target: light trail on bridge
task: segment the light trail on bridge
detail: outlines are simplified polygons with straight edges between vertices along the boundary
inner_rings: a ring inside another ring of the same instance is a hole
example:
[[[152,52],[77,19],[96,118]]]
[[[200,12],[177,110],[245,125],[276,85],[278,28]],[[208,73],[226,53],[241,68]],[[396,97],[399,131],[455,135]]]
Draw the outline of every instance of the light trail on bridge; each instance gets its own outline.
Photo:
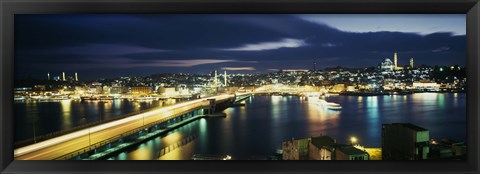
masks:
[[[71,133],[30,145],[14,149],[14,158],[17,160],[43,160],[54,159],[60,156],[79,150],[92,144],[106,140],[110,138],[135,129],[173,115],[186,112],[199,107],[204,107],[209,105],[208,99],[214,99],[217,101],[221,101],[235,96],[232,94],[225,94],[222,95],[199,99],[164,107],[118,120],[87,128]]]

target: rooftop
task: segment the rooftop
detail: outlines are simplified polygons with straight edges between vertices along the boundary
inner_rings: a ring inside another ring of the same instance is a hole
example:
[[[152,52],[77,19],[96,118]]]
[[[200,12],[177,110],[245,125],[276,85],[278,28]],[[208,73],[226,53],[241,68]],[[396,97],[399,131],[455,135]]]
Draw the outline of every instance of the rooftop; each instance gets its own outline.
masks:
[[[390,124],[383,124],[382,126],[394,125],[399,126],[400,126],[412,129],[418,131],[428,131],[428,129],[423,128],[413,124],[409,123],[392,123]]]
[[[320,136],[318,137],[312,137],[311,139],[311,143],[318,148],[320,148],[324,146],[328,146],[334,144],[335,142],[336,141],[332,138],[328,136]]]
[[[368,153],[352,146],[349,145],[345,146],[341,146],[336,149],[344,153],[345,154],[350,155],[367,154],[368,154]]]

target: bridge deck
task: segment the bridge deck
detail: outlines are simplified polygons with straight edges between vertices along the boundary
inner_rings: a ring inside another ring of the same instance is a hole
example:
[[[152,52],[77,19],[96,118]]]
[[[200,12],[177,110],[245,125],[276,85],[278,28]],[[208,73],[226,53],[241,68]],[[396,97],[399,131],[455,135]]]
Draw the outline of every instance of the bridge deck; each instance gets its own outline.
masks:
[[[54,159],[68,153],[74,152],[89,146],[89,145],[104,141],[138,128],[148,124],[157,122],[160,120],[175,117],[197,109],[208,107],[209,103],[208,99],[214,99],[218,102],[235,97],[232,95],[221,95],[212,97],[190,101],[154,110],[107,123],[88,128],[64,135],[43,141],[38,143],[15,149],[14,154],[15,160],[45,160]]]

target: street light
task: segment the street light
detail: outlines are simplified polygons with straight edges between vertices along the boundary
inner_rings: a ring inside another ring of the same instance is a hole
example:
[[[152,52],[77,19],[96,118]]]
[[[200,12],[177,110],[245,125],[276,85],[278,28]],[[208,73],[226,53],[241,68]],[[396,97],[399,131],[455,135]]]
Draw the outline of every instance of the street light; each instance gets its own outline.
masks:
[[[34,120],[32,124],[33,126],[33,135],[34,137],[33,138],[35,144],[36,142],[36,133],[35,126],[35,122]]]
[[[350,139],[352,145],[357,143],[358,139],[355,137],[353,135]]]
[[[90,136],[91,138],[90,133],[91,135],[90,129],[92,128],[89,128],[89,146],[91,146],[91,139]]]

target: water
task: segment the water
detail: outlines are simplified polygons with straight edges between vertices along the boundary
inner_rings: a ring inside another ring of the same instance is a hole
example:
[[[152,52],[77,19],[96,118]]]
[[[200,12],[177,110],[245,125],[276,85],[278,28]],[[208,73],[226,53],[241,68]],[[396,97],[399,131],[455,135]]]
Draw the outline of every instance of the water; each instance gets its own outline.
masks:
[[[97,101],[88,101],[90,102],[75,100],[61,100],[63,101],[40,102],[36,101],[18,102],[14,102],[15,128],[14,142],[33,138],[35,132],[35,136],[43,135],[59,131],[70,129],[77,126],[95,122],[105,120],[155,107],[161,107],[161,106],[175,103],[175,100],[164,100],[148,102],[136,102],[125,100]]]
[[[189,160],[195,154],[231,155],[235,159],[258,159],[274,154],[277,149],[281,148],[281,142],[295,138],[302,138],[311,136],[328,135],[334,138],[340,143],[347,143],[351,136],[357,137],[360,144],[367,147],[381,147],[381,123],[395,123],[408,122],[429,129],[431,138],[438,140],[445,137],[457,140],[466,140],[466,95],[462,93],[418,93],[404,96],[372,96],[368,97],[356,96],[336,96],[327,98],[327,101],[339,103],[344,108],[340,111],[334,111],[322,109],[316,104],[297,96],[255,96],[245,101],[247,106],[226,109],[227,118],[217,118],[201,119],[186,125],[167,135],[162,136],[146,142],[139,146],[130,149],[111,158],[120,160],[183,159]],[[180,142],[188,137],[196,138],[162,156],[161,150],[176,143]]]

